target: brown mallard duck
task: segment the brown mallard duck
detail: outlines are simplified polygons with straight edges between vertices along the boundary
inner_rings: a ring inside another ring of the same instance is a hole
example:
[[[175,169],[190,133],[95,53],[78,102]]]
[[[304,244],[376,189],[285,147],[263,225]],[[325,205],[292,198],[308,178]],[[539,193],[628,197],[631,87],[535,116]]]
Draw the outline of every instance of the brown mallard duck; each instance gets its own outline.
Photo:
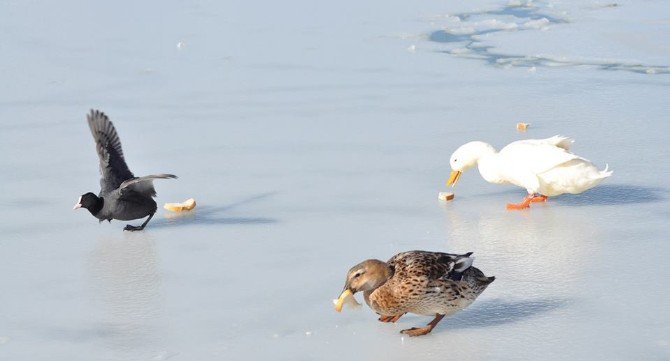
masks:
[[[360,291],[364,292],[364,298],[369,307],[380,315],[379,322],[395,322],[407,312],[436,317],[426,326],[402,330],[401,333],[411,336],[418,336],[428,334],[444,316],[450,315],[469,306],[496,278],[486,276],[478,269],[472,266],[471,252],[462,255],[427,251],[410,251],[397,254],[386,262],[374,259],[370,259],[357,264],[349,270],[344,288],[336,305],[336,310],[341,310],[342,303],[354,294]]]

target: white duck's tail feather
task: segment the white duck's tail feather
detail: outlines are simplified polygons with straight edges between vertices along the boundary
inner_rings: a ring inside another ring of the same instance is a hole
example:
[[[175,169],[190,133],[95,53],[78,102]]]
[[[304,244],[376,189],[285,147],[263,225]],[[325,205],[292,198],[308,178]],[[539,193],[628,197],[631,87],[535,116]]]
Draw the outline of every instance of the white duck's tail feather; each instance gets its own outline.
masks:
[[[606,168],[604,170],[600,171],[599,176],[600,174],[599,178],[606,178],[612,175],[614,171],[610,170],[608,164],[606,164]]]
[[[568,152],[571,146],[574,142],[574,140],[568,137],[563,136],[559,135],[556,135],[552,137],[547,139],[548,143],[553,145],[557,147],[565,149]]]

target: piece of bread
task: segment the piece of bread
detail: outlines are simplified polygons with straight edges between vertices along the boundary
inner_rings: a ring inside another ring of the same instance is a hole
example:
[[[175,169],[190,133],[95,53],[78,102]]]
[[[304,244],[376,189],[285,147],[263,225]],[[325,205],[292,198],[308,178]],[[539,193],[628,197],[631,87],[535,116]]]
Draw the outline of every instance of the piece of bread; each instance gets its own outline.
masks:
[[[164,209],[169,210],[175,212],[188,211],[194,209],[196,205],[195,199],[191,198],[181,203],[165,203],[164,205]]]
[[[441,201],[448,201],[453,200],[455,196],[454,193],[448,192],[439,192],[438,195],[438,199]]]
[[[345,302],[348,306],[353,308],[361,306],[353,296],[352,292],[348,289],[343,292],[342,293],[338,299],[333,300],[334,305],[335,309],[337,312],[341,312],[342,309]]]

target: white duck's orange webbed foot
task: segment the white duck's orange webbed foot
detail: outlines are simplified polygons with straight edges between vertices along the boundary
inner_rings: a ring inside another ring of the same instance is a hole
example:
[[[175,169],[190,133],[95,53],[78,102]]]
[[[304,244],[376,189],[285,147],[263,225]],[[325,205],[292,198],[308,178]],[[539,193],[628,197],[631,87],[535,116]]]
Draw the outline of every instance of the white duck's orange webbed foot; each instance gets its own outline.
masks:
[[[548,197],[540,194],[541,195],[534,195],[531,200],[532,203],[541,202],[546,202],[548,199]]]
[[[529,208],[533,198],[534,198],[534,195],[529,195],[525,197],[524,197],[522,201],[519,203],[509,203],[506,205],[506,209],[511,210],[519,210]]]

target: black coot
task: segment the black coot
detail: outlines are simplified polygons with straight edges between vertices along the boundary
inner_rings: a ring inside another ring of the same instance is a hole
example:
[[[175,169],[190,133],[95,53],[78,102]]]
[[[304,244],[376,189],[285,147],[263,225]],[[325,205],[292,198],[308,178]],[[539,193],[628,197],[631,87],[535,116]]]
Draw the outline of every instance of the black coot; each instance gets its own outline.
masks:
[[[171,174],[159,174],[140,177],[135,177],[128,167],[124,158],[120,140],[112,123],[104,113],[93,109],[87,117],[89,126],[96,144],[97,151],[100,161],[101,183],[101,190],[98,196],[90,192],[82,195],[73,209],[86,208],[90,213],[101,221],[114,219],[121,220],[132,220],[149,216],[140,226],[127,225],[123,230],[134,231],[143,230],[158,208],[153,198],[157,195],[153,185],[153,179],[178,178]]]

